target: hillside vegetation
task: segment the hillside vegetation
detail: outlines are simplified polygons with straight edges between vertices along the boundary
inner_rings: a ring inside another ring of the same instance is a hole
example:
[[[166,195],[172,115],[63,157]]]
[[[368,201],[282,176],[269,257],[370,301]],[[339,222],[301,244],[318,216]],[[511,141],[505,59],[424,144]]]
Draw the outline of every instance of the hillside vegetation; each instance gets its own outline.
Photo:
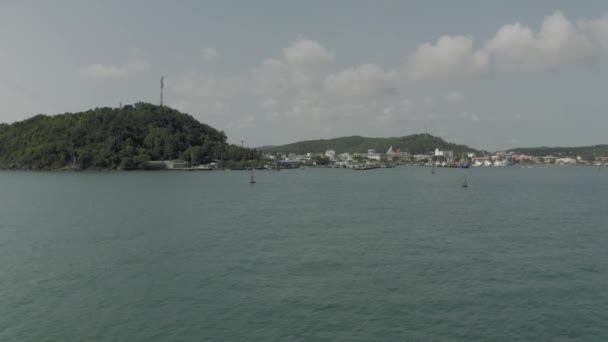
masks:
[[[535,156],[546,156],[550,155],[558,157],[575,157],[579,156],[584,159],[591,160],[596,157],[604,157],[608,156],[608,145],[595,145],[593,146],[567,147],[538,147],[516,148],[508,150],[508,152],[514,152],[519,154],[523,154]]]
[[[359,136],[341,137],[342,138],[303,141],[285,145],[277,146],[269,146],[258,148],[268,153],[292,153],[301,154],[310,152],[313,153],[321,153],[329,149],[335,150],[338,153],[363,153],[370,149],[374,149],[378,152],[386,152],[390,146],[403,152],[407,152],[413,154],[424,154],[433,151],[437,148],[444,150],[452,150],[456,154],[468,152],[478,152],[478,151],[465,145],[460,145],[447,142],[441,138],[426,134],[416,134],[402,137],[380,138],[371,138]]]
[[[257,151],[228,144],[224,133],[198,121],[191,116],[165,106],[161,107],[146,103],[139,103],[119,108],[98,108],[78,113],[67,113],[53,116],[37,115],[21,122],[0,125],[0,169],[33,169],[42,170],[67,168],[72,169],[131,169],[141,167],[146,161],[153,160],[189,159],[192,154],[195,163],[203,163],[214,159],[241,160],[258,157]]]

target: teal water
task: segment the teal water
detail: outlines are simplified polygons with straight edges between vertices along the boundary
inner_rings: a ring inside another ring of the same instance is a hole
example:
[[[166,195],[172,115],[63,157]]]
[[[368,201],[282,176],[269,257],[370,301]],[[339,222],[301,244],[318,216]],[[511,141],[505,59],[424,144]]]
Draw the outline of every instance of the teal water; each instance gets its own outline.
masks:
[[[495,341],[604,341],[608,339],[608,171],[589,167],[440,169],[432,176],[427,168],[402,167],[367,171],[317,169],[256,172],[257,185],[249,185],[247,172],[93,172],[71,173],[0,172],[0,341]],[[468,190],[459,186],[465,173],[469,183]]]

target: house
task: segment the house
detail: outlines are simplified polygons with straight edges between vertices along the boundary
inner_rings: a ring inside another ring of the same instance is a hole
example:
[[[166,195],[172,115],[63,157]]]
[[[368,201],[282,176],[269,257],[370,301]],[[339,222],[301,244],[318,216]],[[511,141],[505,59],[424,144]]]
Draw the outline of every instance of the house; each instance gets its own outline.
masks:
[[[443,151],[436,148],[434,154],[434,156],[439,157],[449,158],[453,158],[453,151]]]

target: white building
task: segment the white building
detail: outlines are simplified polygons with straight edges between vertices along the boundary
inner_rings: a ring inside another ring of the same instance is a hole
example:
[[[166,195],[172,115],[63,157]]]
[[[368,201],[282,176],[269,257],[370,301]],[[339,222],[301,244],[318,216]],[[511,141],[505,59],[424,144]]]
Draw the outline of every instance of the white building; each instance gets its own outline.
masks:
[[[453,158],[453,151],[443,151],[436,148],[435,153],[434,151],[434,156],[439,157],[449,158]]]
[[[426,160],[431,159],[431,157],[430,155],[422,154],[416,154],[414,157],[416,161]]]
[[[325,151],[325,156],[333,160],[334,159],[335,159],[336,154],[334,150],[329,150]]]
[[[368,154],[367,157],[369,160],[373,160],[380,161],[382,160],[382,155],[378,153],[373,153],[375,154]]]
[[[577,163],[577,159],[571,158],[557,158],[556,161],[557,164],[568,165],[572,165]]]

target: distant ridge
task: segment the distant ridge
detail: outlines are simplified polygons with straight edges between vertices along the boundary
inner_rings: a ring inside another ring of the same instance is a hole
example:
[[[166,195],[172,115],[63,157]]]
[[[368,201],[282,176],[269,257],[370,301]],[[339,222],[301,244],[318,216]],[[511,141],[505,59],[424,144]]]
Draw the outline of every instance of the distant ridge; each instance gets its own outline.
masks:
[[[392,146],[394,150],[416,154],[424,154],[433,151],[437,148],[444,150],[451,150],[458,154],[468,152],[481,152],[465,145],[461,145],[447,142],[441,138],[433,136],[429,134],[414,134],[401,137],[390,137],[386,138],[354,136],[342,137],[331,139],[325,139],[302,141],[284,145],[276,146],[267,146],[259,147],[258,149],[268,153],[294,153],[298,154],[309,153],[321,153],[329,149],[335,150],[338,153],[363,153],[370,149],[374,149],[378,152],[386,152]]]
[[[584,159],[590,159],[594,157],[608,157],[608,145],[603,144],[601,145],[597,145],[573,147],[526,147],[509,149],[507,152],[511,152],[535,156],[543,156],[552,155],[558,157],[575,157],[579,156]]]

